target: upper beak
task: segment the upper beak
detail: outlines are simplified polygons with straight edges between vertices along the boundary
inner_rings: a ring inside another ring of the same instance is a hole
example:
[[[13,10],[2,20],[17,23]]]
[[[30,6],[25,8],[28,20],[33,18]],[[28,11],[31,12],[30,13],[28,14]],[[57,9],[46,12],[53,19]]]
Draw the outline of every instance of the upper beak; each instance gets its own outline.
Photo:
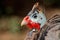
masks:
[[[22,26],[27,24],[25,20],[24,19],[21,23],[21,27]]]
[[[29,17],[30,16],[26,16],[21,23],[21,26],[28,24],[27,20]]]

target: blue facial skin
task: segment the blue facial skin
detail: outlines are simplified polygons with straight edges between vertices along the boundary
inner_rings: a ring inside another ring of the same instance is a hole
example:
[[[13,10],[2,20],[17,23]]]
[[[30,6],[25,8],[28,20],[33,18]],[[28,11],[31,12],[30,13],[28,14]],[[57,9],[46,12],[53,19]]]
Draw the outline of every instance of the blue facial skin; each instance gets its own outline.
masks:
[[[44,13],[39,13],[39,15],[40,15],[42,19],[39,21],[37,22],[41,23],[41,27],[43,27],[45,25],[46,21],[47,21],[45,16]]]
[[[33,22],[41,24],[40,27],[42,28],[46,22],[46,18],[43,12],[39,12],[39,14],[36,10],[33,12],[31,11],[29,12],[30,16],[30,20],[34,21]]]
[[[36,10],[31,10],[28,14],[29,17],[30,15],[29,19],[34,22],[37,23],[41,24],[40,25],[40,29],[41,28],[45,25],[46,21],[46,18],[43,12],[39,12]],[[30,36],[32,36],[33,32],[33,28],[32,31],[31,31],[27,34]],[[33,11],[34,11],[34,12],[33,13]],[[36,31],[36,30],[35,29],[35,31]]]

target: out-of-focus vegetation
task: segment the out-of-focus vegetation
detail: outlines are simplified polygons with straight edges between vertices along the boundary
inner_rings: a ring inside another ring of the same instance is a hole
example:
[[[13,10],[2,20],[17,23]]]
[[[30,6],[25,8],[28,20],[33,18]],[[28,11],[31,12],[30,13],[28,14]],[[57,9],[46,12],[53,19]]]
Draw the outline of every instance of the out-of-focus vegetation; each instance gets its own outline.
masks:
[[[10,32],[15,32],[25,30],[27,28],[25,26],[23,27],[20,26],[20,24],[24,16],[28,15],[27,14],[31,9],[34,4],[34,3],[38,1],[39,3],[44,4],[44,6],[50,7],[51,6],[60,6],[60,0],[32,0],[34,1],[30,0],[25,0],[27,1],[23,0],[10,0],[12,1],[6,0],[1,0],[0,3],[0,30],[3,30],[1,31],[5,30],[4,31],[7,30],[12,31]],[[22,17],[22,18],[21,19],[21,17]]]
[[[22,32],[22,31],[27,29],[24,29],[25,27],[26,26],[22,27],[20,26],[22,19],[22,18],[15,16],[11,16],[9,17],[4,17],[0,18],[0,32],[7,32],[5,31],[11,32],[15,32],[13,33],[18,32]]]
[[[56,6],[57,7],[58,6],[59,8],[60,4],[60,0],[43,0],[44,4],[47,6]]]
[[[57,6],[60,7],[60,0],[0,0],[0,33],[3,33],[3,34],[0,34],[0,40],[23,40],[26,37],[27,30],[28,28],[25,27],[25,26],[21,27],[20,24],[24,16],[26,16],[27,14],[31,9],[33,6],[38,1],[41,4],[44,5],[44,7],[51,7],[54,6],[54,7],[57,7]],[[49,18],[53,13],[57,13],[58,12],[59,13],[60,11],[59,12],[58,11],[54,11],[54,12],[49,12],[54,10],[48,10],[47,16]],[[10,34],[10,33],[16,33],[19,32],[19,33],[22,33],[21,35],[20,34]],[[8,32],[8,33],[4,33],[4,32]],[[26,33],[24,33],[26,31]],[[9,32],[11,32],[9,33]],[[51,8],[50,9],[51,9]],[[22,32],[23,32],[23,33]],[[60,36],[60,35],[59,36]]]

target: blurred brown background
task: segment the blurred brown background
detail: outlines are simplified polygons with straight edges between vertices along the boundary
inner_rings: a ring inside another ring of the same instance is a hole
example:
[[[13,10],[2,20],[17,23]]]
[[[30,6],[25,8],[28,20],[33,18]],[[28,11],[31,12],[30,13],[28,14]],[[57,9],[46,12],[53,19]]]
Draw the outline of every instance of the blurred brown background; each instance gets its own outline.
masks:
[[[26,16],[31,9],[32,9],[33,5],[37,2],[39,2],[41,6],[43,6],[45,9],[45,13],[48,20],[51,16],[51,15],[56,14],[58,14],[59,13],[60,15],[60,0],[0,0],[0,40],[23,40],[25,37],[28,29],[24,26],[25,27],[21,27],[20,24],[24,16]]]
[[[34,3],[38,2],[47,9],[49,7],[51,7],[56,8],[57,6],[57,8],[60,7],[60,0],[0,0],[0,15],[14,15],[25,16],[31,9],[34,4]]]

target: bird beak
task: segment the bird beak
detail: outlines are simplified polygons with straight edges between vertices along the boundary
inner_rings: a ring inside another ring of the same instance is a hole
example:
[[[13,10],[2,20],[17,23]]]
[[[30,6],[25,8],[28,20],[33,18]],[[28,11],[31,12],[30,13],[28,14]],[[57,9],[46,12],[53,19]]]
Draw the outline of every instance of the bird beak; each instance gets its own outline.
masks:
[[[21,21],[21,26],[28,24],[27,20],[29,17],[30,16],[26,16],[26,18],[25,16],[22,22]]]
[[[21,27],[22,26],[27,24],[25,20],[24,19],[21,23]]]

